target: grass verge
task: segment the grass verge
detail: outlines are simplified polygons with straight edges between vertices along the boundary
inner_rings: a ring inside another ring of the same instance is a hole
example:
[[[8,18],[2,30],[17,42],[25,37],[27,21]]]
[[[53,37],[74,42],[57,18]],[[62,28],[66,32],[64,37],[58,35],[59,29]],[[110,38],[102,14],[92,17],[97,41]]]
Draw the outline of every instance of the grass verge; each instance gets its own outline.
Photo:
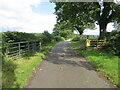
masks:
[[[118,59],[120,62],[120,58],[117,57],[119,56],[116,56],[110,53],[103,51],[96,50],[90,49],[85,49],[85,45],[82,45],[81,43],[81,46],[79,41],[71,41],[71,44],[75,50],[86,58],[89,63],[93,65],[96,69],[102,72],[103,72],[103,73],[111,82],[119,87],[120,87],[120,83],[118,77]]]
[[[10,60],[6,59],[5,61],[7,62],[7,64],[5,63],[3,69],[6,69],[4,70],[3,71],[3,87],[1,88],[21,88],[26,84],[28,79],[32,74],[32,73],[36,66],[40,64],[41,61],[44,57],[51,49],[56,43],[57,43],[59,42],[56,42],[49,44],[43,47],[40,53],[36,53],[35,55],[28,58],[24,58],[15,60]],[[12,69],[9,68],[11,66]],[[6,68],[7,66],[8,68]],[[8,70],[9,69],[11,70]]]

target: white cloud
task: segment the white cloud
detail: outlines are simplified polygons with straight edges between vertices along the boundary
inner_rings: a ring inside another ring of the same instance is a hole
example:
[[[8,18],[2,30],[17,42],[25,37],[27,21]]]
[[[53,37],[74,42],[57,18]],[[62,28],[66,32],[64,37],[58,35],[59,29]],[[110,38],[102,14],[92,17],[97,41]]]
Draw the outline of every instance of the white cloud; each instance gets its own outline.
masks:
[[[89,28],[85,29],[83,34],[86,35],[99,35],[100,31],[99,30],[99,25],[95,24],[95,29],[94,30],[90,29]],[[114,24],[115,23],[111,22],[107,24],[106,30],[107,32],[111,32],[111,31],[115,30],[114,25]]]
[[[107,27],[107,31],[110,32],[114,30],[115,30],[114,25],[114,23],[112,22],[110,23],[108,23]]]
[[[47,30],[51,32],[53,28],[55,23],[56,23],[56,19],[55,17],[57,16],[53,15],[43,15],[39,13],[36,13],[32,11],[31,6],[32,5],[36,6],[41,3],[41,0],[0,0],[0,27],[4,27],[6,26],[10,28],[20,28],[19,31],[26,32],[44,32],[42,31]]]
[[[99,25],[95,24],[95,29],[94,30],[92,29],[88,29],[90,28],[85,29],[83,34],[86,35],[99,35]]]

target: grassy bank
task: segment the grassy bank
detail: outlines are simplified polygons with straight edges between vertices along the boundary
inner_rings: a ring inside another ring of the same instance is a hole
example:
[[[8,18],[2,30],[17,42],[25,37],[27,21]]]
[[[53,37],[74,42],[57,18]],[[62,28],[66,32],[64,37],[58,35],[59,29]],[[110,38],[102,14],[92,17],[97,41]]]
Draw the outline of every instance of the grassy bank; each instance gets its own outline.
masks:
[[[12,65],[14,66],[10,66],[12,67],[13,70],[9,70],[7,72],[5,68],[7,68],[5,67],[2,67],[5,69],[3,73],[3,88],[21,88],[26,84],[29,77],[32,76],[32,73],[36,66],[40,64],[41,61],[44,57],[51,49],[57,42],[56,42],[49,44],[43,47],[40,53],[36,53],[35,55],[28,58],[24,58],[15,60],[6,60],[7,63],[13,63]],[[10,67],[9,65],[10,65],[12,64],[6,64],[8,65],[7,67]]]
[[[85,46],[86,45],[80,45],[80,42],[78,41],[71,41],[71,43],[73,47],[75,50],[86,58],[90,64],[91,64],[100,71],[103,72],[104,75],[114,84],[120,87],[120,82],[118,80],[118,60],[120,60],[120,58],[119,58],[116,56],[108,52],[96,50],[91,49],[87,49],[86,51]]]

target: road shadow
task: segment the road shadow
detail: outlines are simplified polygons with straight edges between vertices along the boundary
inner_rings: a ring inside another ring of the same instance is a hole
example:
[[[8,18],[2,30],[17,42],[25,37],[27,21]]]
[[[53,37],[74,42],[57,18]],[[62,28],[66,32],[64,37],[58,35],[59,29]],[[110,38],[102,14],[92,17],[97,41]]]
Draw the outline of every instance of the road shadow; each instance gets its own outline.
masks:
[[[57,44],[51,51],[47,56],[45,60],[46,61],[47,61],[54,64],[60,65],[64,64],[62,65],[70,65],[74,67],[82,67],[88,70],[94,70],[88,63],[84,58],[84,57],[75,52],[72,48],[69,43],[62,43],[64,44],[61,43],[59,44]]]

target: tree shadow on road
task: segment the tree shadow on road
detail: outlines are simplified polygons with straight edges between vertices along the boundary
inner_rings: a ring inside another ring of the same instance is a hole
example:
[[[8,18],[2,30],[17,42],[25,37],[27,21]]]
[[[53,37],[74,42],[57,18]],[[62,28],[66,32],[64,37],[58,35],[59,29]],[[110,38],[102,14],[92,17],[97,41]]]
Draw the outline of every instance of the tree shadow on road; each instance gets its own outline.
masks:
[[[70,65],[74,67],[82,67],[88,70],[93,70],[95,69],[91,67],[93,66],[90,66],[86,60],[81,56],[79,55],[69,48],[67,49],[70,49],[65,51],[67,52],[61,51],[54,52],[54,50],[48,54],[47,58],[45,60],[51,63],[60,65],[64,64],[62,65]]]

